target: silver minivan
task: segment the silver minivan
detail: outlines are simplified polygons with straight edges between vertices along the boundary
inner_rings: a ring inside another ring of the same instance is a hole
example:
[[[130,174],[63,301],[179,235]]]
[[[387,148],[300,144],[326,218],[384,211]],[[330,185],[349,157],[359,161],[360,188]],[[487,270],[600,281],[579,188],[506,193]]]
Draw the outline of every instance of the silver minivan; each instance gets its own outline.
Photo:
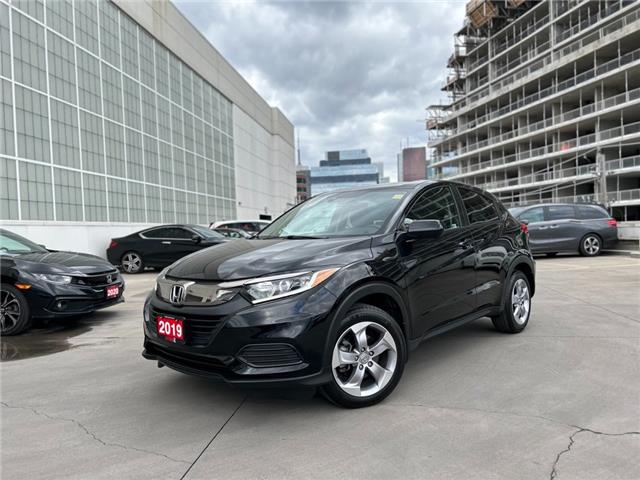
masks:
[[[509,209],[510,213],[521,222],[528,225],[531,251],[535,254],[544,253],[551,256],[561,252],[573,252],[578,251],[585,256],[595,256],[601,253],[602,249],[609,248],[617,242],[617,222],[608,213],[605,209],[598,205],[584,204],[537,204],[524,207],[516,207]]]

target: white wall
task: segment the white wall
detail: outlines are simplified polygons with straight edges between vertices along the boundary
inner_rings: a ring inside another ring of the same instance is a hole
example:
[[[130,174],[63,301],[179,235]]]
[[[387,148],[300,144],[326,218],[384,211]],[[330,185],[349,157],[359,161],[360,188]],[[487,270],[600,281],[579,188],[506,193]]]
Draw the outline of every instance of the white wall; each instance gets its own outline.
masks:
[[[234,104],[233,109],[235,155],[237,214],[238,218],[258,219],[260,214],[267,214],[275,218],[295,204],[296,187],[294,146],[278,133],[271,134]],[[275,122],[281,114],[276,111],[274,115]],[[278,131],[277,126],[273,131]]]
[[[0,227],[23,236],[36,243],[44,245],[50,249],[89,253],[106,258],[106,251],[111,239],[123,236],[153,226],[153,224],[98,223],[66,222],[50,222],[24,221],[20,222],[0,221]]]

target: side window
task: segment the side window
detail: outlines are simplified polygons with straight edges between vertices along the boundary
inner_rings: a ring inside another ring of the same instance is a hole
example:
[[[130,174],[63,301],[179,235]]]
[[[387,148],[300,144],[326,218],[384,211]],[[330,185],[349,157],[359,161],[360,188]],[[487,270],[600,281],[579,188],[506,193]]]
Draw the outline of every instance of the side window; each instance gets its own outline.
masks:
[[[544,212],[543,207],[534,207],[523,212],[518,216],[518,220],[523,221],[528,221],[529,223],[542,222],[544,221]]]
[[[194,233],[189,230],[181,228],[172,228],[173,232],[172,232],[175,236],[170,238],[192,239],[191,238],[196,234]]]
[[[599,219],[608,218],[608,214],[602,209],[598,207],[592,206],[576,206],[577,215],[579,219]]]
[[[405,223],[410,223],[417,220],[439,220],[445,229],[458,228],[461,224],[452,192],[449,187],[436,187],[430,188],[423,192],[410,209],[405,218]]]
[[[499,215],[493,201],[492,201],[481,194],[475,191],[464,188],[459,188],[459,190],[470,224],[481,222],[490,221],[499,219]]]
[[[170,236],[171,228],[170,228],[163,227],[154,229],[143,232],[143,235],[148,238],[173,238],[171,237]]]
[[[569,205],[552,205],[547,207],[546,219],[550,221],[557,220],[561,220],[572,219],[576,218],[574,207]]]

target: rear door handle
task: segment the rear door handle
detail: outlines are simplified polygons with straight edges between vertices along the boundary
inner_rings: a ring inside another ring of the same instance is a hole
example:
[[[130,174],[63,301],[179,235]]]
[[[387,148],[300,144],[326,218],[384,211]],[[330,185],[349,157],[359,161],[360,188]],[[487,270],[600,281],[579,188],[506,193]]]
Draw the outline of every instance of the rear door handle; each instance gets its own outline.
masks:
[[[162,244],[169,245],[171,244],[171,241],[162,241]]]

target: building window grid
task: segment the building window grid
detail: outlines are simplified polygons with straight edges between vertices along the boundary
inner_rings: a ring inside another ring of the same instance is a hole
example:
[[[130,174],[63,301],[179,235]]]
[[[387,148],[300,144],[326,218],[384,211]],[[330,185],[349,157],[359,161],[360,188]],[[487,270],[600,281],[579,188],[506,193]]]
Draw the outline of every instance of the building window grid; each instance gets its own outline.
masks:
[[[200,86],[202,94],[203,95],[199,97],[195,94],[198,99],[198,104],[202,104],[205,110],[199,112],[199,115],[195,117],[191,116],[193,112],[183,112],[188,114],[193,121],[194,125],[189,131],[187,135],[191,138],[189,142],[192,146],[191,152],[195,148],[201,153],[208,154],[210,150],[207,145],[207,140],[199,140],[204,137],[209,138],[209,133],[201,135],[200,136],[201,130],[207,131],[208,124],[215,119],[216,107],[220,104],[225,111],[230,114],[230,104],[227,105],[228,101],[222,98],[218,92],[213,89],[210,85],[202,81],[195,73],[191,72],[189,68],[183,66],[180,61],[180,67],[183,71],[180,79],[181,83],[186,78],[188,79],[197,77],[197,80],[192,80],[193,83]],[[91,155],[99,154],[99,145],[98,136],[104,136],[103,132],[99,132],[91,128],[91,122],[87,120],[86,114],[88,114],[83,107],[79,107],[78,110],[81,117],[81,125],[88,124],[86,129],[79,128],[83,135],[81,135],[87,145],[87,149],[83,148],[83,152],[89,159]],[[77,56],[79,51],[89,55],[99,61],[99,57],[97,57],[91,52],[89,52],[81,46],[76,46],[74,54]],[[224,189],[220,190],[216,188],[216,192],[210,194],[211,198],[226,195],[229,190]],[[80,15],[85,15],[83,21],[85,24],[95,18],[97,22],[98,15],[96,10],[96,15],[94,18],[92,13],[91,17],[88,21],[86,12],[81,12]],[[200,188],[201,192],[206,194],[207,186],[200,181],[197,183]],[[198,171],[201,173],[207,171],[206,164],[200,162]],[[186,92],[186,98],[191,99],[192,90],[191,93],[188,85],[186,90],[182,90],[183,96]],[[221,203],[224,202],[229,205],[233,206],[234,202],[230,199],[225,200],[221,199]],[[104,87],[100,82],[100,74],[95,75],[95,72],[92,72],[95,80],[96,76],[99,83],[99,87]],[[52,31],[56,36],[60,32],[55,32],[52,28],[43,31],[45,35]],[[62,100],[61,104],[68,104],[73,106],[73,102],[69,102],[65,99],[60,99]],[[80,31],[76,30],[74,32],[76,36],[81,35],[83,30],[80,27]],[[184,165],[179,164],[178,167],[181,170],[183,166],[185,167],[185,173],[186,175],[187,166],[185,161]],[[224,133],[228,134],[228,128],[227,123],[220,125],[226,129]],[[198,218],[202,221],[207,221],[203,215],[197,214]],[[167,98],[172,108],[173,108],[175,102]],[[68,116],[64,121],[69,123],[72,127],[73,122],[69,122]],[[128,74],[124,71],[122,74],[124,80]],[[92,162],[94,167],[97,167],[98,162],[96,158],[96,162]],[[22,162],[19,159],[19,163],[36,163],[32,161]],[[79,11],[74,11],[73,14],[74,17],[78,15]],[[172,160],[171,164],[172,170],[176,165]],[[152,39],[154,43],[157,47],[164,48],[158,44]],[[202,122],[202,120],[210,120],[197,125],[196,122]],[[104,159],[106,154],[104,147],[102,155]],[[190,207],[194,207],[192,203],[191,205],[187,200],[186,204]],[[73,171],[73,168],[65,168],[64,170]],[[119,17],[127,17],[122,14],[119,13]],[[31,90],[27,84],[25,90]],[[210,94],[210,97],[207,96],[207,90]],[[211,98],[211,103],[206,99]],[[139,28],[135,24],[134,28]],[[85,60],[90,57],[84,57]],[[63,37],[55,37],[61,39]],[[19,136],[19,132],[15,135]],[[198,138],[198,142],[194,141]],[[186,153],[182,149],[181,152]],[[50,186],[54,186],[52,182]],[[98,9],[97,4],[94,4]],[[221,138],[225,138],[222,135]],[[213,210],[210,207],[209,210]],[[92,214],[88,216],[94,216]],[[203,157],[201,160],[204,161]],[[107,141],[105,137],[105,142]],[[85,190],[89,191],[90,189]]]

